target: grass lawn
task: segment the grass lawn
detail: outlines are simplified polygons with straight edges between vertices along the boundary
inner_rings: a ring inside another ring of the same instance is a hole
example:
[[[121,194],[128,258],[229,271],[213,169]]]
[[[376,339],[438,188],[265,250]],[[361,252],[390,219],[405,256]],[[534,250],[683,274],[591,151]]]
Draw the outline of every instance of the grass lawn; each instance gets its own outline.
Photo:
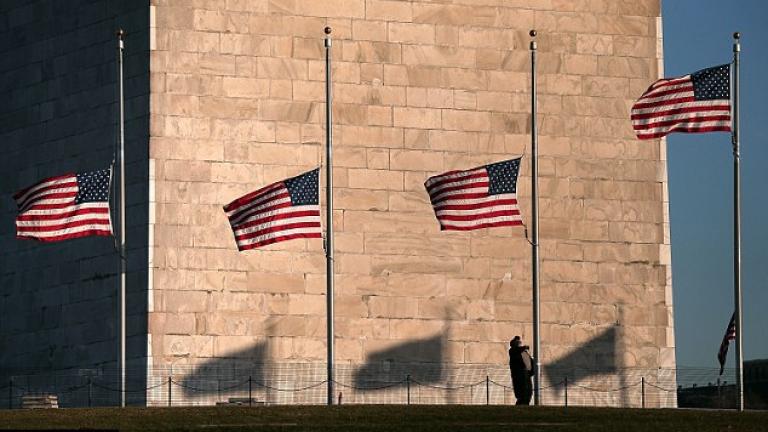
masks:
[[[318,406],[160,408],[109,408],[42,410],[0,410],[0,429],[91,428],[129,430],[179,431],[183,430],[222,431],[272,430],[279,431],[432,431],[443,432],[466,431],[673,431],[768,431],[768,412],[701,411],[697,410],[588,408],[485,406],[370,405],[356,406],[349,405],[332,407]]]

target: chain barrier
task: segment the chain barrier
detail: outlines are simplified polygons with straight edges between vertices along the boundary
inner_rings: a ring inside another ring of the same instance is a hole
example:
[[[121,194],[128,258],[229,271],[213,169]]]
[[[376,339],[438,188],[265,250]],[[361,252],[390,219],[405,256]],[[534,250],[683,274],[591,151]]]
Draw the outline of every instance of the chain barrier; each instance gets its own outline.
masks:
[[[326,385],[321,369],[304,364],[265,369],[247,365],[250,369],[229,368],[213,371],[183,368],[171,375],[170,370],[158,368],[140,381],[131,381],[123,391],[140,404],[153,405],[191,404],[198,405],[215,404],[246,393],[250,400],[260,399],[260,404],[324,403],[326,395],[321,387]],[[549,395],[547,403],[599,404],[641,406],[650,400],[653,406],[677,406],[678,402],[682,405],[693,389],[707,389],[718,392],[726,387],[733,378],[728,374],[720,380],[717,369],[631,369],[612,371],[612,375],[600,376],[601,372],[593,369],[550,371],[545,386],[539,387],[542,394]],[[428,375],[415,379],[407,373],[420,370],[403,367],[363,376],[357,375],[357,369],[352,367],[338,371],[338,380],[332,381],[344,395],[346,403],[444,403],[514,403],[513,387],[506,368],[468,367],[461,369],[442,371],[439,382]],[[58,394],[64,406],[111,405],[121,390],[115,387],[110,373],[100,372],[98,376],[54,374],[49,377],[31,369],[29,373],[8,375],[0,380],[0,409],[20,405],[20,397],[36,394]],[[186,389],[177,394],[172,387]],[[635,388],[622,397],[620,392]],[[251,372],[258,378],[248,377]],[[624,375],[621,382],[618,373]]]
[[[163,386],[167,385],[167,382],[163,382],[152,386],[139,389],[124,389],[123,391],[127,393],[136,393],[154,389]],[[118,393],[122,390],[98,384],[95,382],[91,382],[91,385],[96,388]]]
[[[367,387],[360,387],[343,383],[335,380],[333,382],[338,385],[342,387],[360,391],[373,390],[381,390],[396,387],[407,383],[406,379],[396,382],[391,382],[387,384],[379,386]]]
[[[488,379],[489,383],[493,384],[500,387],[510,390],[514,390],[512,386],[508,386],[504,384],[500,383],[497,382],[492,379]]]
[[[305,387],[300,388],[288,389],[284,389],[276,387],[269,386],[269,385],[253,381],[252,380],[252,384],[254,384],[258,387],[260,387],[271,390],[281,392],[295,392],[308,390],[313,388],[318,387],[329,382],[326,380],[322,381]]]
[[[576,387],[595,392],[608,393],[624,390],[641,385],[641,382],[637,382],[637,383],[624,386],[613,389],[608,389],[606,390],[593,388],[585,386],[578,384],[572,384],[573,387]]]
[[[246,380],[234,385],[227,387],[218,387],[215,389],[205,389],[199,388],[182,383],[171,380],[171,383],[183,388],[188,389],[194,391],[202,392],[221,391],[226,391],[241,387],[248,384],[249,380]],[[167,385],[167,381],[166,383],[162,383],[162,385]]]
[[[470,387],[473,387],[477,385],[483,384],[487,381],[484,380],[474,383],[467,384],[459,386],[451,387],[453,386],[445,386],[433,385],[425,383],[420,382],[411,378],[410,382],[420,386],[437,389],[446,390],[458,390]]]
[[[646,381],[645,384],[651,387],[667,392],[677,392],[677,389],[668,389],[658,386]]]

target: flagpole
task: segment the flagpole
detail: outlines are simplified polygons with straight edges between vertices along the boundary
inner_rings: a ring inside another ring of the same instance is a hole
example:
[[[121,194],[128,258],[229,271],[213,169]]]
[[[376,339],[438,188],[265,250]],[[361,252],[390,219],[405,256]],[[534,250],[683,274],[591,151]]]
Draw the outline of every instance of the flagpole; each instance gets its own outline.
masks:
[[[326,255],[327,291],[326,295],[327,311],[327,405],[333,405],[334,397],[334,264],[333,231],[333,209],[332,144],[332,99],[331,76],[331,27],[325,27],[325,40],[326,92],[326,236],[325,243]]]
[[[119,29],[117,33],[118,39],[118,71],[119,101],[119,135],[120,147],[119,151],[120,167],[120,203],[119,210],[120,244],[119,250],[120,266],[119,311],[119,353],[118,366],[120,377],[120,406],[125,408],[125,384],[126,376],[125,372],[126,354],[126,260],[125,200],[125,154],[124,149],[125,145],[124,132],[124,88],[123,61],[125,30]]]
[[[529,35],[534,39],[530,41],[531,61],[531,120],[532,184],[532,220],[531,224],[532,232],[532,293],[533,315],[533,347],[535,363],[534,372],[534,405],[541,405],[540,385],[541,381],[540,319],[539,278],[539,242],[538,219],[538,149],[537,126],[537,97],[536,74],[536,61],[537,45],[535,38],[537,34],[536,30],[530,30]]]
[[[736,374],[738,405],[739,411],[744,411],[743,370],[743,333],[741,275],[741,258],[740,239],[741,235],[740,222],[740,150],[739,127],[739,65],[740,43],[740,33],[736,31],[733,35],[734,40],[733,47],[733,71],[732,136],[734,173],[734,298],[736,314]]]

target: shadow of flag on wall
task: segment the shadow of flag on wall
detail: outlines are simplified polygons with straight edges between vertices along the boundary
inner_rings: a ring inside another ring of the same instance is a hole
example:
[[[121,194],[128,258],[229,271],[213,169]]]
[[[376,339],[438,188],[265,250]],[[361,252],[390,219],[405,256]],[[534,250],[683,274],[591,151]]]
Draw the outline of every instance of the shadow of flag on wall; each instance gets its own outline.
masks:
[[[544,370],[551,383],[561,382],[567,376],[569,381],[575,383],[581,380],[595,376],[610,373],[615,373],[618,369],[617,353],[618,341],[618,334],[616,326],[612,326],[561,358],[544,366]]]
[[[423,383],[439,383],[443,381],[445,372],[443,366],[444,348],[443,335],[439,334],[432,337],[410,341],[390,348],[371,353],[367,358],[365,364],[355,372],[353,378],[355,385],[360,388],[373,388],[378,386],[392,384],[406,386],[405,379],[409,374],[412,380]]]

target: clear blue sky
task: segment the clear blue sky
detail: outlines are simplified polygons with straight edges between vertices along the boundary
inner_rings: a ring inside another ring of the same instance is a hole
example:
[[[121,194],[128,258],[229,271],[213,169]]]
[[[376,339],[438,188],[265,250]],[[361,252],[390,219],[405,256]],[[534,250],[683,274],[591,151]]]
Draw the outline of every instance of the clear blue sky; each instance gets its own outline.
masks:
[[[768,3],[763,0],[662,0],[665,76],[683,75],[707,67],[730,62],[732,58],[732,32],[742,32],[741,75],[741,93],[742,279],[744,311],[744,359],[768,358],[768,226],[765,222],[768,206],[765,188],[768,183],[768,142],[764,128],[768,123],[768,84]],[[710,133],[706,134],[673,134],[668,137],[668,159],[677,363],[682,366],[717,367],[716,353],[733,309],[733,161],[729,133]],[[726,367],[734,367],[732,344]]]

